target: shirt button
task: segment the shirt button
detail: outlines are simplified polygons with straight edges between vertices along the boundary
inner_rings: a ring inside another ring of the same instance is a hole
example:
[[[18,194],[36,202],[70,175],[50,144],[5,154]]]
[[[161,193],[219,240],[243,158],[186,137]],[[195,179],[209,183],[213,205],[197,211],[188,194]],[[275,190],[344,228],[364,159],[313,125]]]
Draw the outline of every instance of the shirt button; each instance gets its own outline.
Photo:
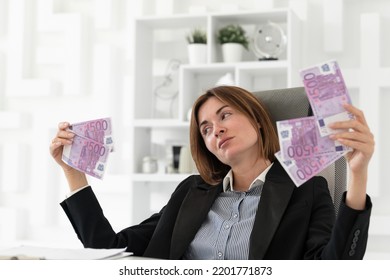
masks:
[[[224,229],[229,229],[230,226],[228,224],[224,226],[226,228]]]
[[[221,253],[223,252],[218,252],[218,257],[221,258],[223,254]]]
[[[236,213],[232,216],[235,218],[239,217],[238,216],[238,214]]]

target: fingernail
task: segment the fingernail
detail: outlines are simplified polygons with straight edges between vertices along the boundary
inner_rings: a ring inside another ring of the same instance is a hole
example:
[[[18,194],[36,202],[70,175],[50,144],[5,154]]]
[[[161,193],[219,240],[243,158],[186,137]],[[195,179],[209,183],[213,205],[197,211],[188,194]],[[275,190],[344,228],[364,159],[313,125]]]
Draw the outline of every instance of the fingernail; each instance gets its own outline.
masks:
[[[70,132],[69,134],[68,132],[68,137],[74,137],[75,135],[75,134]]]

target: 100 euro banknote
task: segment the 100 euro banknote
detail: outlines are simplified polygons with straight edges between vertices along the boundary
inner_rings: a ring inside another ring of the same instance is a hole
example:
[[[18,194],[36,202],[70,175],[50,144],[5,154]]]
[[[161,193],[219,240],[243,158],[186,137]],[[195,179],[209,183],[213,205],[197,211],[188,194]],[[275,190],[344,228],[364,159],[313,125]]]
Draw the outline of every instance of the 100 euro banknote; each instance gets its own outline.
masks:
[[[103,178],[110,149],[109,147],[101,143],[85,137],[76,134],[73,139],[73,144],[64,146],[63,150],[62,159],[65,163],[74,168],[84,173],[100,179]]]
[[[338,63],[335,61],[329,61],[300,71],[300,75],[304,85],[314,115],[317,119],[319,130],[321,136],[326,136],[336,132],[328,127],[328,124],[334,122],[352,119],[353,117],[350,113],[346,111],[342,104],[347,103],[351,104],[351,100],[340,69]]]
[[[302,158],[317,157],[315,156],[328,155],[337,152],[346,152],[351,149],[338,142],[333,140],[328,137],[321,137],[316,123],[316,119],[313,115],[312,117],[308,117],[285,120],[277,122],[277,128],[281,152],[280,155],[283,160],[291,160],[289,159],[297,160]]]
[[[275,154],[276,157],[290,177],[296,186],[298,187],[308,180],[310,179],[326,168],[334,162],[343,156],[345,153],[341,152],[333,153],[332,154],[316,156],[316,157],[303,158],[295,160],[283,160],[280,151]]]
[[[95,141],[105,145],[109,147],[110,151],[113,151],[113,146],[114,144],[112,134],[111,118],[103,118],[78,123],[70,124],[69,130],[80,136],[91,139]]]

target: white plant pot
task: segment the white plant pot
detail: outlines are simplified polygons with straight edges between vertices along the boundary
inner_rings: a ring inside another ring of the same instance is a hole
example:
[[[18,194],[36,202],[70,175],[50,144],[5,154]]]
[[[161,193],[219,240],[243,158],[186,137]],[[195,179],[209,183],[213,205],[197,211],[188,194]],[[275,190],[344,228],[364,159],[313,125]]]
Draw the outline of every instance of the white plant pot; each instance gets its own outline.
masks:
[[[207,59],[207,45],[205,44],[189,44],[188,47],[189,64],[202,64],[206,63]]]
[[[231,63],[240,62],[242,59],[242,55],[244,47],[241,44],[237,43],[224,43],[226,44],[222,44],[222,48],[223,60],[224,62]]]

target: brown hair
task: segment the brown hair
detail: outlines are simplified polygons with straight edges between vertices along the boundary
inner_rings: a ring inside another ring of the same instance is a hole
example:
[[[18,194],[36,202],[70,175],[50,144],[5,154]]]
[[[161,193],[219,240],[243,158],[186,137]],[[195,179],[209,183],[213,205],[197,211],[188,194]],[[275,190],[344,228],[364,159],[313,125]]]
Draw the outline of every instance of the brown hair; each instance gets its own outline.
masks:
[[[192,114],[190,122],[190,140],[191,152],[197,168],[203,180],[212,185],[220,183],[231,168],[220,161],[208,150],[206,146],[199,128],[198,113],[201,106],[211,97],[215,97],[224,103],[243,114],[247,117],[257,132],[259,140],[259,151],[263,157],[271,161],[275,159],[274,155],[279,149],[279,143],[278,138],[274,124],[264,104],[252,94],[244,89],[234,86],[218,86],[208,90],[196,100],[192,108]],[[260,124],[260,129],[257,128]]]

